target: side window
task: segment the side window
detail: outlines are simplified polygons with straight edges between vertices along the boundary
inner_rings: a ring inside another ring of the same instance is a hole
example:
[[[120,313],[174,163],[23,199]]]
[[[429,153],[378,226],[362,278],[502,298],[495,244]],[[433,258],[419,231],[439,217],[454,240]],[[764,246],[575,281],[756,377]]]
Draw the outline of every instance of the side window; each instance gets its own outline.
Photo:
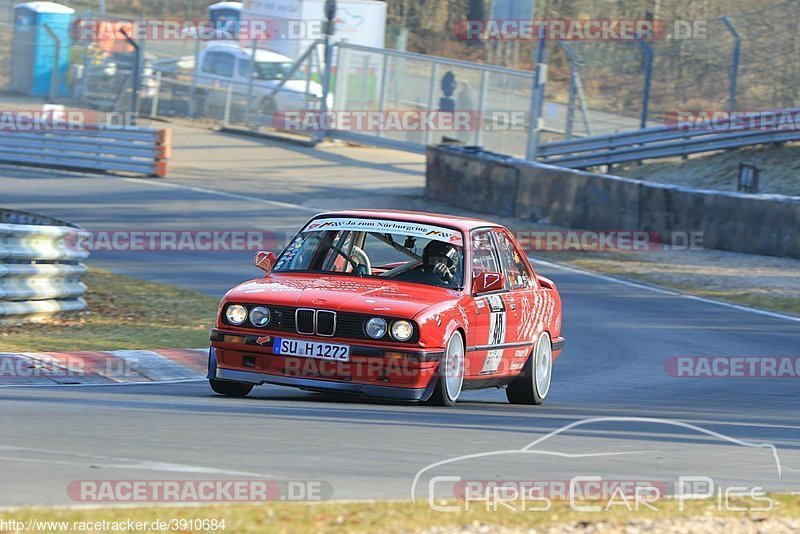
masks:
[[[216,75],[227,77],[232,77],[234,73],[234,63],[235,59],[232,55],[225,53],[220,53],[215,65],[214,71]]]
[[[490,230],[484,230],[478,231],[472,234],[472,276],[474,277],[486,272],[492,272],[497,273],[501,272],[499,266],[491,237]]]
[[[511,239],[505,231],[495,230],[494,234],[498,244],[498,251],[502,265],[505,271],[506,279],[506,287],[509,289],[520,289],[529,287],[531,276],[523,259]]]
[[[238,76],[246,78],[250,76],[251,65],[251,61],[248,59],[238,59]]]
[[[213,52],[209,52],[204,56],[201,67],[203,72],[212,73],[212,75],[215,71],[215,64],[217,57],[221,54]]]

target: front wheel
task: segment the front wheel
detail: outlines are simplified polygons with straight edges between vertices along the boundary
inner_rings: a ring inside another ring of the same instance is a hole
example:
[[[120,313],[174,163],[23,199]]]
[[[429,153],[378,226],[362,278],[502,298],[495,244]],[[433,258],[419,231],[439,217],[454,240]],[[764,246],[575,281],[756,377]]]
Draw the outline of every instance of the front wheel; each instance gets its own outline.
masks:
[[[542,405],[549,392],[552,376],[552,348],[550,335],[545,331],[538,340],[531,355],[526,362],[519,376],[510,383],[506,390],[506,395],[509,402],[513,404]]]
[[[254,385],[236,382],[218,380],[216,379],[209,379],[209,385],[213,391],[219,394],[232,397],[241,398],[246,397],[253,389]]]
[[[464,339],[461,333],[457,331],[452,336],[449,341],[442,361],[440,362],[437,381],[433,393],[427,402],[431,405],[440,406],[454,406],[462,390],[464,375],[465,348]]]

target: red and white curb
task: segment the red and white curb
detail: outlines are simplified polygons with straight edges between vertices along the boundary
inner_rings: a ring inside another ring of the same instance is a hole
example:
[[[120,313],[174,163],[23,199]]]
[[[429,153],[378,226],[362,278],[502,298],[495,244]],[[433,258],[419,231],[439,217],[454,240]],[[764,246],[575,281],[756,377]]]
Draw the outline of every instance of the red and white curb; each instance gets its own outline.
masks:
[[[197,380],[206,378],[208,349],[165,349],[161,350],[125,350],[97,352],[13,353],[0,353],[0,386],[39,385],[90,385],[123,384]]]

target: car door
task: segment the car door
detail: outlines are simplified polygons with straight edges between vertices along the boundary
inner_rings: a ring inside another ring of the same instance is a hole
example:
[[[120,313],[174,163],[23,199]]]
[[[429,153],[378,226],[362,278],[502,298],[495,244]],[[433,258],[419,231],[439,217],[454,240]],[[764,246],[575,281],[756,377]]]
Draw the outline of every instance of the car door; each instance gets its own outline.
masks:
[[[228,52],[218,51],[209,51],[203,56],[200,67],[200,82],[208,85],[212,85],[216,87],[226,87],[233,81],[235,60],[234,56]]]
[[[536,326],[537,316],[537,309],[542,308],[537,293],[538,286],[522,252],[508,231],[504,229],[496,228],[493,232],[501,267],[504,275],[507,292],[505,296],[507,308],[507,323],[506,342],[515,345],[514,349],[509,351],[508,372],[517,372],[522,368],[530,352],[538,334]]]
[[[504,296],[509,292],[504,289],[496,292],[475,296],[473,304],[466,310],[471,326],[468,338],[468,349],[465,373],[466,377],[475,379],[492,377],[506,372],[503,365],[507,328],[507,305]],[[479,229],[472,232],[470,242],[471,280],[488,273],[501,273],[501,267],[491,229]]]

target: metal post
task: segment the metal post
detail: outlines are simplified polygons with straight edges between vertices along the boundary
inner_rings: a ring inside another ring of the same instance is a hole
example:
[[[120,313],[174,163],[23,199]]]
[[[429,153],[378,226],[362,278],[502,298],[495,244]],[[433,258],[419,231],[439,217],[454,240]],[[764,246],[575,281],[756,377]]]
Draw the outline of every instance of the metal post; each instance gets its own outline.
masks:
[[[194,118],[196,110],[195,100],[197,84],[197,74],[201,67],[199,63],[199,59],[201,42],[199,38],[196,38],[195,43],[194,61],[195,67],[192,76],[188,112],[190,117]]]
[[[478,113],[479,117],[476,135],[475,144],[477,146],[481,146],[483,142],[483,136],[485,125],[484,121],[485,119],[485,111],[489,80],[489,70],[483,70],[481,77],[481,81],[479,97],[479,106]]]
[[[86,99],[86,95],[88,90],[90,64],[89,53],[89,43],[84,41],[83,48],[83,74],[81,82],[82,83],[81,94],[81,99]]]
[[[572,137],[574,133],[574,123],[575,103],[576,99],[580,106],[587,135],[591,137],[591,122],[582,85],[580,71],[582,64],[579,55],[570,44],[564,41],[558,43],[567,55],[570,61],[570,83],[569,92],[570,100],[568,110],[567,122],[565,130],[568,139]]]
[[[738,73],[740,60],[741,46],[741,38],[734,26],[727,17],[722,17],[721,19],[723,23],[733,36],[734,40],[734,45],[732,61],[729,76],[729,88],[728,111],[734,111],[736,107],[736,97],[738,81]]]
[[[232,103],[233,91],[233,83],[227,85],[226,91],[224,107],[223,120],[223,126],[227,128],[230,124],[231,107]]]
[[[54,31],[50,27],[46,22],[43,26],[49,35],[53,40],[55,44],[54,62],[51,77],[51,84],[49,94],[49,100],[54,101],[58,94],[59,75],[60,49],[61,43]]]
[[[431,69],[431,75],[428,98],[428,106],[427,110],[429,114],[434,110],[436,97],[436,89],[438,84],[439,64],[434,62]],[[432,132],[426,128],[424,136],[424,144],[427,146],[430,142]]]
[[[252,42],[252,54],[250,68],[248,76],[247,101],[246,105],[247,115],[244,123],[249,126],[251,125],[251,119],[253,114],[252,103],[252,99],[256,69],[256,57],[258,49],[258,41],[254,39]]]
[[[326,114],[328,110],[328,97],[330,93],[330,83],[331,83],[333,48],[331,45],[331,37],[335,31],[335,26],[334,21],[337,9],[337,4],[336,0],[326,0],[324,9],[326,20],[324,27],[324,56],[325,68],[323,73],[322,94],[322,101],[320,107],[322,114]],[[322,131],[315,133],[314,140],[319,143],[325,138],[326,132]],[[330,121],[323,121],[327,123]]]
[[[380,92],[379,107],[379,111],[381,112],[385,111],[387,95],[388,70],[389,64],[389,54],[384,54],[382,65],[381,79],[380,83],[381,85]],[[381,135],[381,130],[378,130],[377,135],[379,138]]]
[[[535,160],[538,153],[540,133],[543,125],[541,116],[543,107],[547,78],[546,50],[547,36],[541,36],[538,40],[536,56],[536,68],[531,99],[528,140],[526,152],[526,159],[531,160]]]
[[[651,81],[652,77],[653,51],[652,46],[648,43],[641,39],[638,40],[638,41],[645,55],[644,76],[642,107],[640,126],[641,129],[645,129],[647,126],[649,106]]]
[[[309,100],[311,88],[313,65],[314,67],[314,54],[312,53],[308,55],[305,79],[305,84],[304,109],[308,110],[309,105]],[[312,46],[316,47],[316,43]]]
[[[133,79],[133,84],[131,110],[131,117],[132,125],[135,125],[137,112],[138,112],[138,96],[140,84],[141,56],[141,50],[139,46],[127,33],[124,28],[121,28],[121,32],[130,45],[134,47],[135,53]]]
[[[370,56],[365,54],[364,57],[364,61],[362,66],[361,93],[361,99],[360,106],[366,106],[367,97],[368,97],[369,68],[370,66]],[[364,109],[368,109],[365,107],[361,108]]]
[[[566,139],[571,139],[573,136],[573,132],[575,112],[576,88],[576,79],[577,73],[574,65],[572,65],[570,69],[570,73],[568,93],[568,101],[565,131]]]
[[[150,116],[154,117],[158,115],[158,111],[160,95],[162,80],[162,72],[157,70],[156,75],[156,83],[155,92],[151,104],[151,111]]]

